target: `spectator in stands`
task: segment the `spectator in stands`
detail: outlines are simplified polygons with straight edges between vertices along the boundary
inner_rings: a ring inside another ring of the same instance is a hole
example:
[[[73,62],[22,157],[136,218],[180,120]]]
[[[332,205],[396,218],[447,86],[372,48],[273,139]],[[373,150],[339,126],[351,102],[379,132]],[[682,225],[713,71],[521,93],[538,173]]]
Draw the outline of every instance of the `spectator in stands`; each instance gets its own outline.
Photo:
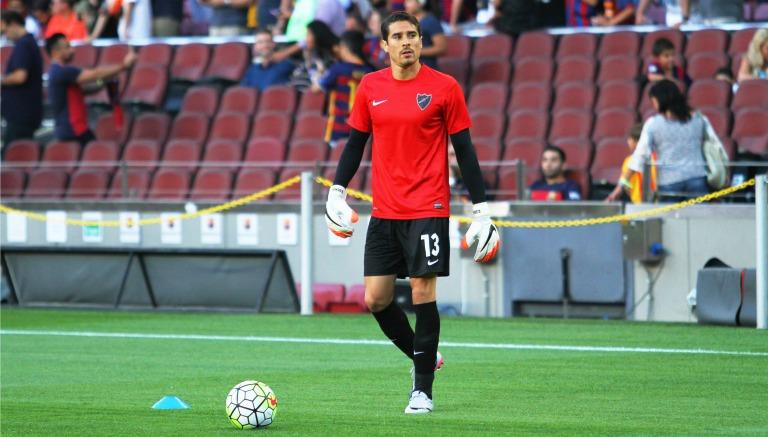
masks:
[[[633,153],[627,169],[621,176],[626,180],[632,180],[635,173],[642,173],[645,165],[652,157],[652,153],[656,152],[656,163],[658,175],[658,192],[666,198],[675,201],[681,200],[690,195],[696,196],[706,194],[709,190],[706,177],[706,164],[703,157],[702,150],[706,121],[700,113],[693,113],[688,104],[685,96],[674,83],[668,80],[662,80],[655,83],[650,90],[651,103],[658,113],[649,119],[644,126],[637,147]]]
[[[99,10],[103,1],[101,0],[79,0],[75,5],[73,9],[81,21],[85,24],[86,28],[89,32],[94,28],[98,15]]]
[[[531,200],[541,201],[581,200],[581,189],[577,182],[565,178],[566,153],[560,148],[555,146],[550,145],[544,148],[541,157],[541,170],[542,178],[533,183],[529,188],[530,192]]]
[[[47,25],[50,20],[51,16],[51,7],[50,0],[36,0],[33,5],[31,14],[34,18],[39,26],[40,30],[39,34],[35,35],[38,39],[44,37]]]
[[[516,37],[523,32],[534,28],[536,24],[536,5],[532,2],[528,0],[494,0],[495,14],[492,21],[493,28],[498,32],[505,33]]]
[[[279,62],[303,51],[303,64],[294,73],[293,84],[300,88],[305,88],[317,83],[327,69],[337,58],[339,39],[325,22],[314,20],[307,25],[305,40],[275,52],[271,58],[273,62]]]
[[[180,27],[183,16],[183,0],[151,0],[152,27],[152,35],[155,37],[170,37],[180,35]]]
[[[237,36],[246,34],[248,32],[247,25],[247,10],[254,0],[199,0],[201,4],[211,6],[213,11],[210,23],[209,32],[209,36]]]
[[[3,10],[0,19],[1,26],[0,31],[14,45],[1,81],[0,89],[2,102],[1,109],[2,117],[7,123],[3,136],[3,144],[7,144],[14,140],[24,138],[33,138],[35,132],[40,125],[43,113],[42,106],[43,97],[42,88],[42,58],[34,36],[26,31],[24,18],[18,12],[10,10]]]
[[[280,11],[281,0],[259,0],[257,3],[257,27],[264,29],[273,29],[277,24]]]
[[[737,23],[744,20],[744,0],[730,0],[726,1],[720,0],[693,0],[698,10],[697,14],[691,14],[691,6],[692,0],[680,0],[680,7],[682,12],[683,24],[690,23],[694,24],[717,25],[731,23]]]
[[[389,60],[387,53],[381,48],[381,22],[382,14],[381,10],[375,9],[370,13],[367,24],[369,35],[364,45],[363,51],[370,63],[377,69],[384,68]]]
[[[121,40],[128,41],[137,38],[150,38],[152,35],[151,29],[152,21],[152,14],[150,0],[122,0],[122,13],[118,27],[118,33]]]
[[[42,30],[40,24],[29,12],[27,3],[21,0],[10,0],[8,3],[7,10],[12,10],[21,14],[25,21],[25,30],[34,37],[38,38],[42,36]]]
[[[292,73],[295,67],[293,63],[287,60],[275,62],[271,59],[275,48],[275,44],[271,33],[265,29],[260,29],[256,34],[253,50],[253,62],[246,72],[241,82],[241,85],[257,88],[262,91],[271,86],[289,82]]]
[[[643,199],[643,174],[639,172],[633,172],[630,179],[620,178],[616,187],[605,200],[610,201],[616,201],[623,198],[625,193],[632,203],[642,203]],[[627,139],[627,143],[631,154],[623,161],[621,175],[629,174],[628,170],[632,155],[636,148],[640,138],[643,126],[639,123],[632,126]],[[651,178],[649,187],[652,192],[656,190],[656,169],[655,165],[656,157],[653,151],[650,158],[651,160]]]
[[[48,75],[49,96],[55,122],[54,136],[59,140],[73,140],[78,141],[83,145],[94,138],[93,133],[89,130],[83,86],[92,85],[99,86],[103,80],[111,78],[126,70],[130,69],[136,60],[136,54],[132,50],[126,55],[121,64],[105,66],[88,69],[82,69],[68,65],[72,61],[74,53],[64,34],[54,34],[46,40],[46,50],[51,60],[51,64]]]
[[[46,26],[44,35],[46,39],[51,37],[56,34],[61,34],[65,36],[68,41],[77,41],[87,39],[88,35],[87,30],[84,23],[79,20],[73,9],[75,0],[53,0],[51,7],[52,14]]]
[[[746,54],[742,58],[738,74],[738,81],[754,79],[768,79],[768,28],[762,28],[755,33],[751,41]]]
[[[603,10],[602,14],[593,17],[592,22],[593,26],[611,26],[629,24],[634,24],[636,4],[636,0],[600,0]]]
[[[91,41],[100,38],[118,38],[118,29],[122,12],[122,3],[119,1],[106,0],[101,2],[96,21],[92,29],[90,29],[90,35],[88,39]]]
[[[653,82],[664,80],[672,80],[677,81],[682,84],[689,85],[691,81],[683,68],[675,64],[676,50],[674,45],[668,38],[659,38],[654,43],[652,47],[653,60],[648,66],[647,77],[648,81]]]
[[[566,25],[570,27],[588,27],[592,24],[592,19],[597,16],[597,5],[599,0],[565,0],[566,20]]]
[[[295,5],[291,6],[293,0],[282,0],[281,9],[282,17],[287,20],[286,37],[289,41],[301,41],[305,39],[307,30],[310,23],[314,21],[318,21],[322,22],[330,28],[334,35],[339,36],[345,31],[346,21],[345,8],[340,0],[297,0]],[[349,1],[344,1],[348,5]]]
[[[421,63],[437,70],[437,58],[443,55],[447,52],[447,41],[444,34],[439,20],[430,12],[424,9],[427,5],[427,0],[405,0],[405,10],[419,20],[422,38],[422,50],[420,60]]]
[[[375,69],[367,61],[363,52],[364,36],[361,32],[353,31],[347,31],[342,35],[339,45],[339,61],[333,64],[321,78],[318,85],[313,86],[313,91],[324,90],[329,96],[328,115],[329,119],[326,127],[325,140],[333,149],[338,143],[349,137],[350,128],[347,122],[351,108],[354,104],[356,90],[363,76]]]

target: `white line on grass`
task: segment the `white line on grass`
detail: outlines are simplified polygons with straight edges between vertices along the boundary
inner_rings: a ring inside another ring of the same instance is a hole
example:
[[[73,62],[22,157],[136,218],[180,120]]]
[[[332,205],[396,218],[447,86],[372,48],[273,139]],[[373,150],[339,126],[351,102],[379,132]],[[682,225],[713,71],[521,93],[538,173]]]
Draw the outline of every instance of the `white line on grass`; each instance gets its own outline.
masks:
[[[364,345],[391,345],[389,341],[379,340],[320,338],[277,337],[257,336],[232,336],[189,334],[163,334],[77,331],[23,330],[7,329],[0,331],[0,335],[54,336],[141,339],[182,340],[260,342],[317,344]],[[477,343],[444,341],[440,343],[440,347],[457,348],[482,349],[536,350],[579,352],[638,353],[719,355],[768,357],[768,352],[733,351],[721,350],[630,347],[552,345],[501,343]]]

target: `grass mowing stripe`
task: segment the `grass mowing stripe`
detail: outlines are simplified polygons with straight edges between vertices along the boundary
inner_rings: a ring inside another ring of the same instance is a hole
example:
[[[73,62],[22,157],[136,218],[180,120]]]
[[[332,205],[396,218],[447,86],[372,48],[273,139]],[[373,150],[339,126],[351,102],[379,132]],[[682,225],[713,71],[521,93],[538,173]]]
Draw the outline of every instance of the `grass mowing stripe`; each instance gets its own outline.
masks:
[[[231,336],[187,334],[161,334],[79,331],[23,330],[6,329],[0,331],[0,335],[58,336],[71,337],[90,337],[142,339],[187,340],[222,341],[259,342],[315,344],[366,345],[391,345],[388,341],[378,340],[323,338],[275,337],[259,336]],[[475,343],[442,341],[439,346],[450,348],[485,349],[536,350],[571,352],[645,353],[666,354],[721,355],[739,356],[768,357],[768,352],[734,351],[702,349],[681,349],[634,347],[581,346],[526,344],[502,343]]]

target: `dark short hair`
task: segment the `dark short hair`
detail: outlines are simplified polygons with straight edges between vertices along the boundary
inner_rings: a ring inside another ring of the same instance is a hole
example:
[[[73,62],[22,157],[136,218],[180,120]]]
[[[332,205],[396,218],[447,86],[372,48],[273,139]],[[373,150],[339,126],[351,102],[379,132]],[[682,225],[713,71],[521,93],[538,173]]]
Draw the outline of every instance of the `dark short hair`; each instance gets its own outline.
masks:
[[[652,48],[652,52],[653,56],[659,56],[665,51],[671,50],[675,50],[675,46],[669,39],[665,38],[658,38],[653,44]]]
[[[13,10],[3,10],[0,14],[1,19],[3,23],[10,24],[16,24],[21,26],[25,26],[25,20],[23,16],[17,11]]]
[[[53,50],[62,40],[66,41],[67,39],[65,35],[61,33],[56,33],[51,36],[45,40],[45,48],[47,55],[51,56]]]
[[[417,32],[420,37],[421,35],[421,30],[419,22],[415,17],[405,12],[399,11],[391,14],[384,19],[381,24],[381,36],[382,40],[387,40],[389,35],[389,28],[391,24],[396,22],[405,21],[410,23],[415,26]]]
[[[715,72],[714,77],[718,76],[719,75],[724,75],[728,77],[729,79],[733,80],[734,76],[732,71],[730,67],[726,66],[718,68]]]
[[[641,123],[635,123],[630,129],[629,134],[628,136],[636,141],[638,141],[640,137],[642,132],[643,124]]]
[[[687,122],[691,117],[691,109],[687,101],[686,97],[675,83],[669,80],[661,80],[654,83],[651,87],[649,92],[649,96],[655,98],[658,102],[658,113],[663,114],[669,111],[674,115],[676,119],[682,122]]]
[[[272,36],[272,32],[267,28],[265,27],[260,27],[255,30],[254,35],[255,36],[262,34],[267,34],[271,36]]]
[[[558,154],[562,162],[565,163],[566,161],[566,154],[562,148],[552,145],[548,145],[543,149],[542,153],[542,157],[546,152],[550,151]]]
[[[51,8],[50,0],[36,0],[34,4],[32,9],[35,11],[41,11],[50,12],[50,6]]]

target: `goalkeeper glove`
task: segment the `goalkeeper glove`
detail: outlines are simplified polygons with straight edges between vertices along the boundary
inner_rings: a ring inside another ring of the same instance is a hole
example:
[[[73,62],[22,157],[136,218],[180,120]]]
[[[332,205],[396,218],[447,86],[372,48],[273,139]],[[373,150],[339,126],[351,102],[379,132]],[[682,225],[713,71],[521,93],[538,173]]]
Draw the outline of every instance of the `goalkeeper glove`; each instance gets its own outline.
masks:
[[[346,189],[339,185],[334,185],[329,189],[328,199],[326,203],[326,222],[329,229],[332,233],[342,238],[348,238],[352,236],[353,232],[353,224],[357,223],[358,219],[358,214],[350,208],[346,202]]]
[[[487,202],[473,204],[473,221],[464,237],[461,241],[461,248],[467,251],[477,240],[477,246],[474,258],[475,262],[485,263],[491,261],[495,256],[501,244],[499,233],[497,228],[491,221]]]

